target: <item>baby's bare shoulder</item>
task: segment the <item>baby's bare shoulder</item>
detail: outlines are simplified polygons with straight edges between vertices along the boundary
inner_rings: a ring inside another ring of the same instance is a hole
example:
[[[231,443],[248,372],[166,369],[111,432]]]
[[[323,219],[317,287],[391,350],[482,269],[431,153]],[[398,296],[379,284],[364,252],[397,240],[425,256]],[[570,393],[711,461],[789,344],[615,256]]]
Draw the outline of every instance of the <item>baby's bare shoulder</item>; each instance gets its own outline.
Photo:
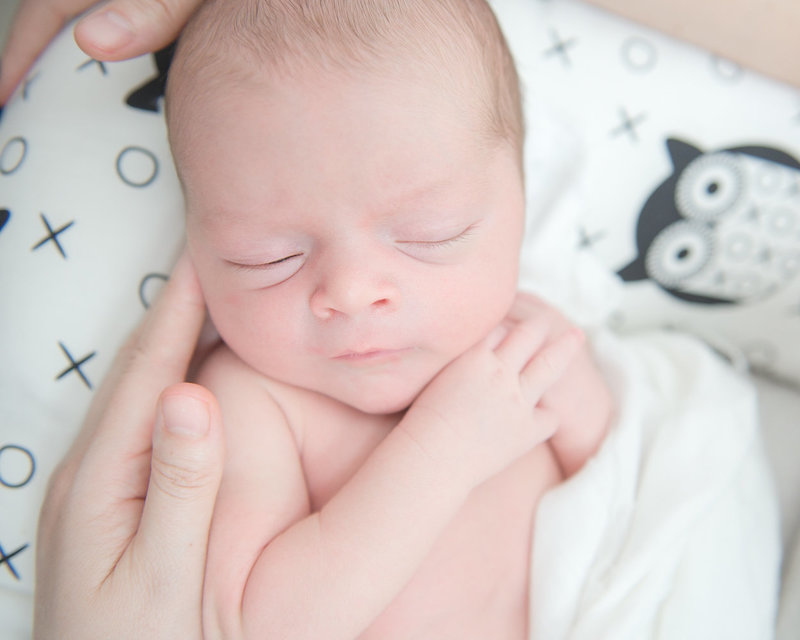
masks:
[[[317,506],[321,506],[341,487],[396,424],[398,417],[369,415],[319,393],[270,378],[253,369],[222,343],[211,353],[204,363],[197,380],[216,394],[221,404],[228,432],[234,429],[243,433],[241,438],[230,432],[227,438],[231,447],[252,449],[253,439],[266,437],[261,431],[283,431],[290,437],[301,465],[312,501]],[[284,439],[284,446],[291,444]]]
[[[268,377],[251,367],[226,345],[222,342],[208,355],[199,371],[197,378],[198,383],[209,388],[223,402],[227,399],[230,404],[234,405],[237,413],[247,412],[252,407],[260,412],[264,410],[264,405],[270,406],[280,413],[288,424],[292,423],[289,415],[294,407],[302,404],[302,391]]]
[[[197,376],[197,382],[206,387],[216,396],[222,411],[229,464],[232,457],[242,455],[255,455],[258,450],[265,447],[269,450],[259,455],[265,456],[279,448],[283,453],[284,458],[291,453],[293,458],[299,458],[299,448],[294,427],[281,403],[280,394],[275,393],[274,385],[262,375],[250,367],[223,343],[214,349],[205,360]]]

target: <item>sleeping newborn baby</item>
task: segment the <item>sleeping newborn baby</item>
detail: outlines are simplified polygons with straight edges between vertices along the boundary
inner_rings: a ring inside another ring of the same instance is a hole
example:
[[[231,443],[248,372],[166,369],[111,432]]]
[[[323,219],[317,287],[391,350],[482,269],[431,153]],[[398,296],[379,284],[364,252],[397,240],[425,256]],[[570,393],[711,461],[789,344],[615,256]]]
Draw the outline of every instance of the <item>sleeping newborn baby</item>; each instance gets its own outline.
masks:
[[[611,393],[581,333],[545,301],[517,292],[518,264],[524,223],[523,126],[517,73],[494,14],[484,0],[212,0],[202,7],[181,38],[169,79],[167,109],[170,140],[186,202],[188,244],[212,318],[224,342],[207,360],[198,379],[218,396],[226,424],[226,469],[212,524],[204,597],[204,627],[209,638],[526,638],[531,627],[531,563],[538,504],[545,493],[576,476],[605,441],[615,411]]]

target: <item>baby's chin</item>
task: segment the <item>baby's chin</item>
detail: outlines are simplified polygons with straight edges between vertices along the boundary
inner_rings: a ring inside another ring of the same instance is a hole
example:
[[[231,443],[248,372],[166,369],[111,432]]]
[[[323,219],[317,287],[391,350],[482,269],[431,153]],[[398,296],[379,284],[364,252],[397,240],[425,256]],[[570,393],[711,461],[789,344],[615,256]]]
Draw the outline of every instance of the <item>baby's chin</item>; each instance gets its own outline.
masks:
[[[338,397],[331,395],[334,399],[347,405],[365,414],[374,415],[386,415],[401,414],[407,410],[420,394],[421,389],[406,390],[400,390],[390,393],[364,393],[354,397]]]
[[[403,376],[391,376],[381,379],[378,375],[359,385],[335,385],[316,389],[321,393],[364,414],[373,415],[388,415],[401,414],[408,409],[427,386],[435,372],[424,370],[419,370],[412,372],[408,372]]]

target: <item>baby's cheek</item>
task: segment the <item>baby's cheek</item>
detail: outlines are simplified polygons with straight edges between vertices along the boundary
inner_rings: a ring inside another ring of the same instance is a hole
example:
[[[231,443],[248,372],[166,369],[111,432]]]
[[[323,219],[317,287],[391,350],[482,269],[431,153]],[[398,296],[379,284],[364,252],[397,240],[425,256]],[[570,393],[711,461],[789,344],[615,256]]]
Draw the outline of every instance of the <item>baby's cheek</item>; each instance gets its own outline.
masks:
[[[238,328],[246,324],[245,315],[242,310],[243,301],[240,293],[231,291],[229,287],[214,287],[212,288],[204,288],[205,299],[209,314],[215,326],[223,339],[227,342],[229,337],[235,334]]]
[[[222,300],[221,304],[226,308],[231,309],[240,309],[243,305],[243,297],[241,293],[242,292],[227,290],[222,294]]]

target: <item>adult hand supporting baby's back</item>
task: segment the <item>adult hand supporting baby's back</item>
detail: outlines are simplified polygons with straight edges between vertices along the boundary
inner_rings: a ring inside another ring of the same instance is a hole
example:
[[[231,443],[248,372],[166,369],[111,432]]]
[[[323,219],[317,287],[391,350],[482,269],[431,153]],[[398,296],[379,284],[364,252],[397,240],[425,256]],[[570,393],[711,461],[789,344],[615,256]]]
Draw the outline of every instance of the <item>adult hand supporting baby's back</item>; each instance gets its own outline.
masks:
[[[76,24],[75,33],[77,43],[87,54],[98,60],[109,61],[122,60],[158,50],[173,41],[202,0],[111,0],[104,4],[96,0],[21,0],[9,32],[7,41],[2,53],[2,69],[0,73],[0,105],[4,104],[39,55],[65,24],[86,10],[99,5]]]
[[[93,402],[75,444],[52,477],[39,522],[34,627],[34,638],[202,638],[201,619],[202,591],[210,523],[222,473],[224,449],[220,412],[213,394],[201,387],[183,382],[205,317],[204,301],[192,265],[184,255],[161,296],[119,355]]]

